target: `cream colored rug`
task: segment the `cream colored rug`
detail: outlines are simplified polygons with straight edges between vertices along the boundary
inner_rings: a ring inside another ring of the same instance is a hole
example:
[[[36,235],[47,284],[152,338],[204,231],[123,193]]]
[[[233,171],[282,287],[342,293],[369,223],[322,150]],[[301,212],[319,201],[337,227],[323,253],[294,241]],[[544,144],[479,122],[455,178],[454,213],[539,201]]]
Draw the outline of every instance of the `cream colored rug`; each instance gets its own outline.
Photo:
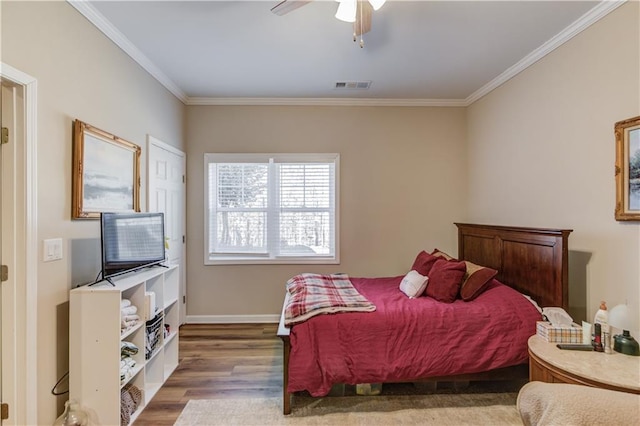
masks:
[[[517,393],[487,393],[483,394],[435,394],[429,395],[349,397],[327,397],[323,398],[295,397],[292,406],[292,413],[286,417],[282,413],[282,398],[195,400],[190,400],[175,423],[176,426],[215,425],[357,425],[367,426],[379,425],[523,425],[515,407]]]

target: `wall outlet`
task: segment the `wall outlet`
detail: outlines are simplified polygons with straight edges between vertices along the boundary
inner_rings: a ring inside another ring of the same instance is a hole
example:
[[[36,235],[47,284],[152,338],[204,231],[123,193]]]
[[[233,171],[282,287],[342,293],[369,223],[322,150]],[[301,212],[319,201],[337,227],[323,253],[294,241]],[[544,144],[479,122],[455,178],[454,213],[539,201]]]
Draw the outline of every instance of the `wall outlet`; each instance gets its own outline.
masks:
[[[54,239],[47,239],[43,241],[43,261],[46,262],[57,260],[59,260],[63,258],[62,238],[56,238]]]

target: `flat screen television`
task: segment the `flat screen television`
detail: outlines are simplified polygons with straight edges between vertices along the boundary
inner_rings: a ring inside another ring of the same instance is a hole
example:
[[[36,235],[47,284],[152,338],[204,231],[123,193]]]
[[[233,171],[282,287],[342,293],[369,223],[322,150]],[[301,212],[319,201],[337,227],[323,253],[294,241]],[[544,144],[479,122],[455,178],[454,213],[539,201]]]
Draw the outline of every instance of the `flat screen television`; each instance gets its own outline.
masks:
[[[164,213],[101,213],[101,222],[102,274],[102,279],[110,281],[111,277],[162,263],[165,259]]]

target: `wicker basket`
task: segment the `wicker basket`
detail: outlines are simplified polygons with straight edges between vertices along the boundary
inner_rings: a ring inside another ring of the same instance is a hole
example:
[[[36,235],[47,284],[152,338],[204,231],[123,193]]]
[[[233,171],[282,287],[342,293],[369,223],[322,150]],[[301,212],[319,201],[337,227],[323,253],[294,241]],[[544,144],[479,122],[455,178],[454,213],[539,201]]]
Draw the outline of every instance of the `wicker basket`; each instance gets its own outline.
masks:
[[[146,322],[145,357],[146,360],[150,359],[154,352],[161,344],[163,316],[161,311],[156,317]]]

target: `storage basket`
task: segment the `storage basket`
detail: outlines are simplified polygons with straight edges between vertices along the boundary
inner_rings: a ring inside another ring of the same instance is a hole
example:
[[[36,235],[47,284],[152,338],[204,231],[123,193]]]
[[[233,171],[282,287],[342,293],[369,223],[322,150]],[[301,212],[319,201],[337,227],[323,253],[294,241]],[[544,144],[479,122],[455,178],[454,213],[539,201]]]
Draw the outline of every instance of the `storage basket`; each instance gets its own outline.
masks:
[[[161,344],[162,329],[163,317],[163,312],[160,312],[156,317],[146,322],[146,326],[145,359],[150,359],[154,352]]]

